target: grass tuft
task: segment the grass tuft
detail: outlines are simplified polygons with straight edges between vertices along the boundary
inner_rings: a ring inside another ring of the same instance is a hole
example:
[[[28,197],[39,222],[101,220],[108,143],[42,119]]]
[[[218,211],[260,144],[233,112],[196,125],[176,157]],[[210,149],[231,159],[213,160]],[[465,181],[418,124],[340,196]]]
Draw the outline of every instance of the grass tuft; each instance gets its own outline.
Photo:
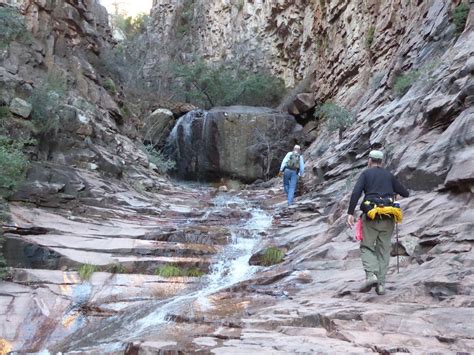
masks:
[[[81,279],[84,280],[89,280],[93,273],[99,270],[98,266],[90,264],[82,264],[80,267],[78,272]]]
[[[205,273],[196,267],[186,268],[182,268],[175,265],[169,264],[167,265],[161,266],[156,269],[155,274],[166,278],[175,277],[202,277]]]
[[[421,73],[417,70],[413,70],[411,71],[410,71],[405,74],[399,76],[396,80],[393,88],[397,96],[400,97],[404,96],[418,79],[419,79]]]
[[[453,22],[455,26],[455,33],[456,35],[460,35],[464,30],[467,20],[469,13],[469,5],[463,2],[461,4],[454,9],[453,16]]]
[[[285,255],[284,251],[276,247],[271,247],[267,248],[264,252],[262,256],[262,265],[267,266],[269,266],[281,263]]]

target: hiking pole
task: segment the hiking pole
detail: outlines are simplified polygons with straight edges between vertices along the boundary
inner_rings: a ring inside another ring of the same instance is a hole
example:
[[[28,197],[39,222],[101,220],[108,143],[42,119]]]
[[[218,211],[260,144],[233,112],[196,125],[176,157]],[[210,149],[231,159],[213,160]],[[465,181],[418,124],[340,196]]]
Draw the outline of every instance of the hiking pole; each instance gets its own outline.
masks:
[[[396,249],[397,265],[397,273],[399,273],[399,258],[398,245],[399,241],[398,236],[398,223],[395,224],[396,238]]]

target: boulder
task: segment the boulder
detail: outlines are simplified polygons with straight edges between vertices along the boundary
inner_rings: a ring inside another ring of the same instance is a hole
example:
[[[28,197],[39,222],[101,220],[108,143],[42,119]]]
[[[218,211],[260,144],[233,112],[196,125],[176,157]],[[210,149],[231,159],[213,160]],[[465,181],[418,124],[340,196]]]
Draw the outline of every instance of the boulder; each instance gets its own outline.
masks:
[[[149,143],[159,148],[163,147],[170,132],[175,122],[175,119],[172,112],[167,109],[159,108],[152,112],[146,119],[144,125],[142,129],[142,139],[147,143]]]
[[[312,93],[301,93],[297,95],[296,95],[293,101],[293,106],[292,104],[293,110],[295,112],[291,112],[289,113],[296,114],[301,114],[306,112],[314,108],[315,104],[315,95]]]
[[[293,146],[295,139],[301,128],[296,122],[293,116],[272,109],[260,107],[234,106],[215,108],[207,112],[203,111],[193,111],[179,119],[170,136],[166,150],[176,162],[177,173],[179,177],[187,179],[194,179],[217,180],[222,177],[233,177],[248,182],[266,178],[276,173],[282,158]]]
[[[28,118],[30,116],[32,109],[32,105],[29,103],[17,97],[15,97],[11,102],[9,108],[11,112],[24,118]]]

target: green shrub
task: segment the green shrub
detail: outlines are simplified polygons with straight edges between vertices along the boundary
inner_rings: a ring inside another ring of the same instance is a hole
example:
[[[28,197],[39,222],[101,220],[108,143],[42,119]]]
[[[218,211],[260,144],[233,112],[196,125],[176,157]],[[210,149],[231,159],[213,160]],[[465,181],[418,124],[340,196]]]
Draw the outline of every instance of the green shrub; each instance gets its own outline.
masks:
[[[109,92],[114,95],[117,91],[116,86],[114,82],[111,78],[107,78],[104,82],[103,87]]]
[[[6,198],[13,194],[25,178],[26,172],[28,165],[28,161],[22,150],[24,146],[31,143],[31,141],[19,140],[14,140],[6,136],[0,135],[0,196]]]
[[[89,280],[93,273],[99,270],[98,266],[90,264],[82,264],[79,269],[78,274],[79,272],[79,277],[83,280]]]
[[[148,25],[150,21],[149,15],[142,13],[137,14],[135,17],[123,15],[125,14],[117,14],[111,15],[111,22],[113,27],[120,29],[123,34],[129,39],[132,39],[141,34],[145,32]]]
[[[261,260],[262,265],[267,266],[275,265],[276,264],[281,263],[285,255],[284,251],[276,247],[273,247],[273,246],[266,249],[263,254]]]
[[[200,268],[194,267],[189,268],[184,268],[174,265],[169,264],[167,265],[161,266],[155,270],[155,274],[159,276],[167,278],[174,277],[200,277],[206,274],[199,269]]]
[[[23,16],[20,15],[16,9],[7,7],[0,7],[0,48],[5,47],[11,42],[15,40],[21,41],[25,41],[29,39],[30,35],[26,27],[25,22]]]
[[[375,28],[376,27],[373,26],[369,27],[366,38],[366,44],[369,48],[372,44],[374,39],[375,33]]]
[[[339,138],[342,139],[342,134],[346,128],[350,126],[353,121],[354,117],[352,113],[343,107],[333,103],[329,102],[322,105],[315,110],[314,116],[317,118],[325,118],[327,127],[330,132],[339,131]]]
[[[416,81],[417,81],[421,74],[418,70],[413,70],[399,76],[395,81],[393,88],[397,96],[400,97],[404,96],[409,90]]]
[[[153,145],[148,145],[146,146],[145,147],[145,153],[147,154],[149,161],[155,165],[156,166],[159,173],[164,174],[171,170],[176,166],[176,162],[170,159],[168,159],[160,152],[154,149]]]
[[[47,133],[57,129],[59,125],[59,112],[65,100],[67,86],[66,79],[61,74],[52,72],[54,73],[49,74],[45,82],[34,90],[29,100],[32,106],[32,111],[31,115],[33,121],[41,133]]]
[[[461,4],[454,9],[453,16],[453,22],[455,26],[455,34],[458,35],[462,33],[465,27],[466,22],[469,14],[469,5],[463,2]]]
[[[181,99],[201,107],[209,108],[215,106],[224,106],[240,104],[255,106],[273,106],[277,105],[285,93],[285,86],[283,80],[266,73],[252,73],[222,64],[208,64],[201,60],[199,60],[194,63],[175,66],[173,72],[177,79],[179,84],[174,90],[182,96]]]
[[[115,274],[122,274],[127,273],[127,271],[123,264],[117,263],[110,265],[107,270],[109,272]]]
[[[159,173],[164,174],[171,170],[176,166],[176,162],[170,159],[168,159],[160,152],[154,149],[153,146],[149,145],[147,146],[146,147],[146,152],[148,156],[150,162],[154,164],[157,168],[159,172]]]
[[[1,120],[12,117],[8,106],[0,106],[0,120]]]

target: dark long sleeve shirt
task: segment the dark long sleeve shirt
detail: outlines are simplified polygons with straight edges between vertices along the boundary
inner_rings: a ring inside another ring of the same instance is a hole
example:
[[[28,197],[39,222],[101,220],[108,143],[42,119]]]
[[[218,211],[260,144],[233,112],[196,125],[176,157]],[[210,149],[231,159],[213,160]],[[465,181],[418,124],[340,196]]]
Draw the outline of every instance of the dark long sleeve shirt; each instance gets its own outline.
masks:
[[[363,191],[365,195],[365,199],[372,197],[391,197],[397,194],[401,195],[403,197],[409,197],[409,192],[390,172],[383,168],[379,167],[373,167],[367,169],[361,174],[354,187],[351,197],[348,212],[348,214],[354,214],[355,208]]]

